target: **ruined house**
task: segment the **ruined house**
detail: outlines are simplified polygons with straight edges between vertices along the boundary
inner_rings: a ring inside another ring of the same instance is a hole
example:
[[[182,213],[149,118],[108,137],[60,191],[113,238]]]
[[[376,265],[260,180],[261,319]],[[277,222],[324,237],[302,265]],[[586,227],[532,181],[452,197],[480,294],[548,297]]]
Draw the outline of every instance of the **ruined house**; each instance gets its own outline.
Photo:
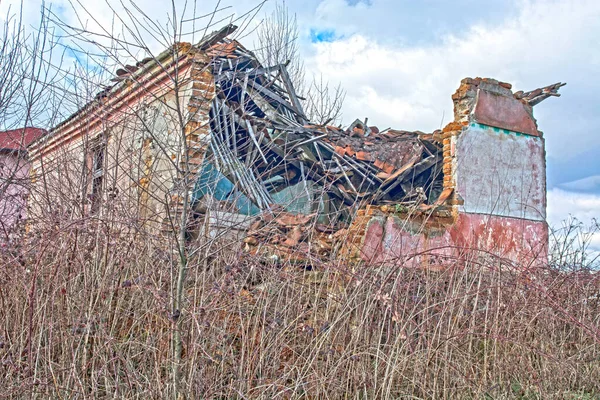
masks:
[[[546,252],[547,242],[544,140],[533,116],[532,107],[549,96],[557,96],[558,84],[530,92],[511,92],[511,85],[491,79],[464,79],[454,96],[454,120],[442,130],[428,133],[379,128],[359,119],[347,128],[313,125],[303,111],[301,94],[296,93],[284,65],[264,66],[238,42],[227,37],[236,29],[231,24],[194,45],[179,43],[159,55],[119,69],[111,86],[97,94],[96,98],[29,147],[33,163],[31,207],[38,219],[60,217],[83,221],[115,216],[123,228],[144,227],[161,235],[176,226],[172,222],[189,194],[193,223],[185,228],[193,233],[215,238],[224,236],[243,244],[247,252],[301,258],[324,254],[374,262],[391,262],[427,251],[440,257],[453,255],[458,248],[480,248],[511,260],[536,257]]]

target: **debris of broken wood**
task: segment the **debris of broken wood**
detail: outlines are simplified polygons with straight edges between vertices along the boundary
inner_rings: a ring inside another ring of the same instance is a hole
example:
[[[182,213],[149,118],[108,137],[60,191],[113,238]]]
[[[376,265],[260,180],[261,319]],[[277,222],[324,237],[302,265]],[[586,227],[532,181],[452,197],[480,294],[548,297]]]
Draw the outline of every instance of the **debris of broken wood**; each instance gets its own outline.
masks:
[[[538,104],[544,100],[549,97],[560,97],[558,90],[562,87],[566,85],[566,83],[559,82],[552,85],[526,92],[520,91],[513,94],[515,98],[522,101],[526,103],[530,106],[534,106]]]
[[[222,33],[216,33],[201,45],[212,58],[211,68],[216,86],[216,94],[210,109],[210,144],[204,161],[211,166],[200,171],[211,171],[211,179],[198,177],[195,200],[216,190],[221,196],[218,200],[244,205],[237,212],[253,215],[273,213],[277,214],[269,226],[277,227],[270,240],[282,246],[293,247],[302,243],[304,226],[309,223],[335,231],[350,222],[348,216],[364,204],[405,204],[409,206],[434,205],[442,192],[442,145],[438,135],[389,129],[381,130],[358,119],[346,130],[328,125],[316,125],[309,122],[284,64],[265,67],[237,42],[226,38],[232,29],[229,25]],[[265,238],[249,232],[246,244],[252,245]],[[282,207],[287,214],[279,212]]]

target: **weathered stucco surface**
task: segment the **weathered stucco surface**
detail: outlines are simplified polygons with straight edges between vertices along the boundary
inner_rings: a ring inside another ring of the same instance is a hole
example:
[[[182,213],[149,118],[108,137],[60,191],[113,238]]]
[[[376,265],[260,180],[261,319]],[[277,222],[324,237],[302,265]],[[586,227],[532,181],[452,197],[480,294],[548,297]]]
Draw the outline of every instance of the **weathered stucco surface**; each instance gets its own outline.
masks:
[[[30,204],[35,214],[44,213],[42,205],[48,206],[55,212],[59,210],[65,217],[74,218],[86,216],[89,206],[89,199],[81,197],[83,193],[90,194],[89,162],[88,155],[93,144],[97,141],[105,141],[106,145],[103,197],[111,199],[111,205],[118,210],[127,210],[131,219],[143,215],[145,219],[160,222],[165,211],[161,208],[160,200],[165,198],[165,194],[172,186],[177,176],[168,155],[180,156],[179,133],[172,121],[164,117],[170,107],[176,106],[174,95],[168,94],[145,105],[127,104],[126,112],[115,114],[96,129],[84,132],[75,139],[34,160],[34,185]],[[39,174],[44,174],[44,180],[36,178]],[[129,113],[136,116],[128,118]],[[149,120],[142,124],[143,119]],[[148,197],[147,192],[153,193]]]
[[[532,105],[512,94],[511,85],[491,79],[466,78],[453,96],[455,120],[443,129],[444,159],[444,189],[454,191],[446,203],[450,217],[441,217],[434,212],[430,214],[416,212],[399,215],[378,212],[365,216],[351,227],[352,238],[348,241],[362,260],[379,263],[393,263],[399,261],[427,265],[443,264],[461,257],[473,249],[478,254],[492,254],[524,265],[546,259],[548,243],[548,230],[546,222],[546,173],[544,140],[532,114]]]
[[[545,164],[544,143],[542,138],[521,134],[503,129],[490,127],[472,122],[457,138],[456,147],[456,191],[464,199],[464,205],[459,208],[461,212],[488,214],[500,216],[522,218],[544,222],[546,215]]]
[[[364,239],[360,246],[360,258],[368,262],[381,263],[408,262],[408,265],[429,264],[446,264],[455,260],[471,250],[483,250],[482,255],[490,254],[518,262],[525,262],[544,259],[547,249],[548,231],[545,223],[536,221],[478,214],[464,214],[460,213],[454,224],[446,228],[426,226],[395,215],[376,215],[370,219],[365,230]]]
[[[122,85],[122,90],[94,107],[83,109],[53,131],[50,135],[31,147],[32,161],[32,191],[29,203],[33,222],[60,216],[67,220],[89,217],[90,208],[90,154],[94,146],[101,142],[105,142],[104,173],[102,194],[103,204],[101,214],[112,213],[113,219],[127,226],[137,226],[141,223],[154,228],[161,228],[172,202],[176,202],[181,188],[177,187],[181,173],[179,166],[185,162],[183,139],[184,132],[188,141],[189,166],[196,164],[196,140],[187,136],[199,137],[201,131],[194,121],[196,112],[206,114],[199,105],[191,106],[191,95],[199,96],[195,87],[198,83],[191,78],[193,66],[189,63],[181,63],[178,78],[178,92],[174,90],[172,79],[163,71],[158,68],[156,73],[151,72],[154,80]],[[205,77],[212,89],[212,75]],[[179,116],[180,111],[186,124],[182,126]]]

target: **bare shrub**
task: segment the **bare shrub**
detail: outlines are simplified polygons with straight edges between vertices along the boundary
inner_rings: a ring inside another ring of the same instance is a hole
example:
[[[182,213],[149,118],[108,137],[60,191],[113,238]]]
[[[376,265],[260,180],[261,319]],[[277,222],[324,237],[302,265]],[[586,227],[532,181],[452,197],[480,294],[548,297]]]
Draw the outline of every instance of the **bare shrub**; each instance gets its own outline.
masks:
[[[581,271],[598,270],[600,266],[598,263],[600,254],[593,246],[593,242],[594,236],[600,234],[600,226],[595,218],[587,225],[573,217],[570,217],[559,226],[550,230],[550,265],[557,269],[565,271]]]
[[[170,312],[172,257],[158,241],[116,236],[103,228],[92,234],[66,229],[43,232],[29,242],[20,257],[3,257],[0,290],[2,329],[0,341],[1,380],[5,396],[72,397],[165,397],[169,392],[171,331],[178,317],[182,334],[182,392],[193,398],[342,398],[562,398],[598,395],[600,325],[600,284],[597,274],[590,272],[565,273],[549,267],[509,267],[492,258],[482,258],[474,251],[442,271],[386,265],[347,265],[330,261],[312,262],[309,268],[287,262],[275,263],[239,253],[234,262],[215,253],[207,260],[201,250],[189,259],[189,271],[184,290],[185,308],[179,316]]]
[[[159,235],[145,225],[164,222],[151,212],[141,213],[138,203],[158,192],[132,185],[129,197],[114,194],[112,181],[118,178],[107,173],[103,182],[106,199],[96,214],[87,211],[95,199],[86,197],[86,160],[71,163],[67,150],[48,163],[40,176],[38,214],[19,251],[0,253],[0,394],[8,398],[427,398],[594,398],[600,391],[598,275],[588,269],[567,270],[570,260],[540,267],[513,266],[475,250],[467,251],[441,271],[418,268],[402,260],[385,265],[351,264],[342,259],[309,257],[310,262],[295,263],[277,258],[252,256],[218,238],[201,234],[190,239],[187,229],[191,222],[187,196],[178,216],[173,214],[168,235]],[[105,153],[111,164],[129,180],[139,183],[145,148],[142,144],[132,154]],[[127,108],[124,119],[136,122],[131,137],[153,133],[137,108]],[[178,106],[166,113],[186,147],[185,117]],[[187,159],[176,167],[184,189],[196,179]],[[62,26],[74,36],[93,42],[93,35],[81,28]],[[116,54],[111,43],[99,49],[115,65],[124,49]],[[96,94],[93,81],[85,95],[68,99],[76,104]],[[114,126],[106,126],[114,141],[129,140]],[[82,147],[101,144],[103,136],[84,138]],[[169,210],[169,198],[159,198],[160,204]],[[180,82],[174,73],[169,82],[177,88]],[[563,254],[572,254],[571,243],[565,243]],[[172,46],[168,32],[161,31],[163,40]],[[154,23],[141,16],[136,22]],[[178,57],[178,46],[169,47]],[[45,182],[54,173],[58,180]],[[180,28],[172,28],[176,38]]]

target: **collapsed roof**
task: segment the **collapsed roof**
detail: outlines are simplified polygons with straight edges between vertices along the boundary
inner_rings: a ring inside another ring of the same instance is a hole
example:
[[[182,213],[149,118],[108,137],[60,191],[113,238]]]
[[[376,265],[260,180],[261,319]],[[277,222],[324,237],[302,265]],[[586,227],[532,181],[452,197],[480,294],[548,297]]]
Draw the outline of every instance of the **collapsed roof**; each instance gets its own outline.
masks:
[[[174,64],[193,54],[203,53],[201,70],[204,75],[206,59],[216,88],[212,98],[212,81],[193,82],[192,88],[210,86],[209,90],[192,90],[188,111],[201,109],[201,115],[192,115],[190,120],[202,128],[201,141],[205,140],[206,98],[212,99],[209,113],[210,134],[208,142],[194,143],[194,165],[202,161],[197,174],[192,201],[196,211],[201,211],[206,202],[241,215],[260,215],[263,221],[271,219],[284,228],[283,240],[290,247],[296,246],[301,236],[297,227],[317,218],[318,232],[334,231],[351,222],[352,216],[368,210],[354,211],[368,204],[390,209],[387,204],[396,205],[395,210],[416,211],[429,217],[428,211],[436,211],[436,216],[452,220],[447,205],[460,204],[460,198],[450,198],[455,186],[445,184],[445,179],[452,181],[451,165],[443,165],[444,147],[450,159],[452,153],[450,139],[441,140],[450,130],[458,131],[468,124],[471,118],[484,124],[540,136],[531,111],[532,107],[550,96],[560,96],[557,91],[565,84],[559,83],[528,92],[512,92],[509,84],[488,79],[466,78],[453,96],[455,118],[444,130],[429,134],[377,128],[357,119],[347,128],[313,124],[304,112],[301,99],[290,78],[286,64],[263,67],[254,54],[235,41],[226,37],[237,29],[230,24],[193,46],[188,43],[178,44],[185,52],[172,60]],[[142,76],[174,54],[168,49],[157,57],[144,59],[133,66],[126,66],[118,70],[112,84],[96,95],[94,99],[53,129],[49,136],[55,135],[72,120],[102,105]],[[508,117],[498,113],[497,103],[480,97],[480,93],[504,100],[521,102],[524,109],[495,126],[493,119]],[[524,120],[530,124],[530,132],[518,129]],[[257,237],[255,224],[245,227]],[[174,190],[182,189],[175,183]],[[198,153],[206,157],[195,158]]]
[[[252,215],[278,208],[297,213],[335,215],[334,219],[344,221],[344,211],[365,204],[403,203],[413,205],[435,203],[442,191],[442,144],[434,135],[388,129],[382,132],[358,119],[346,130],[330,125],[313,125],[304,113],[300,96],[296,93],[285,64],[263,67],[254,55],[235,41],[223,38],[207,49],[216,86],[216,94],[210,110],[211,136],[208,155],[200,171],[194,195],[195,202],[209,194],[217,200],[234,203],[237,212]],[[231,27],[225,27],[224,31],[231,32]],[[330,219],[325,222],[337,222]]]

